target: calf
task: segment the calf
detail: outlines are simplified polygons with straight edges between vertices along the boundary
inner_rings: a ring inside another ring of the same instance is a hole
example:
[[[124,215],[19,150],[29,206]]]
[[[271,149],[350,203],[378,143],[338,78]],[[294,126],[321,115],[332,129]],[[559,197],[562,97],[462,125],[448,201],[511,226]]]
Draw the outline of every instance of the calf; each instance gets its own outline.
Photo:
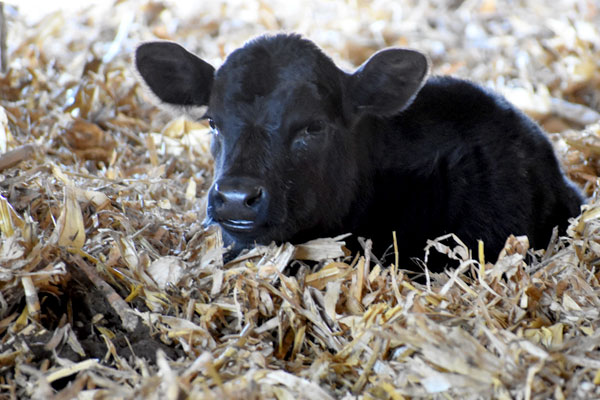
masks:
[[[234,252],[257,243],[296,242],[348,232],[373,239],[376,254],[391,245],[392,230],[397,232],[400,257],[422,257],[426,239],[453,232],[472,248],[482,239],[488,259],[495,259],[509,234],[527,234],[533,247],[546,246],[555,225],[564,231],[568,218],[577,215],[583,199],[578,190],[563,176],[549,140],[535,123],[501,97],[470,82],[449,77],[428,77],[429,67],[428,57],[417,51],[393,48],[377,52],[353,73],[342,72],[315,44],[296,35],[259,36],[231,54],[218,70],[176,44],[167,42],[144,43],[137,49],[135,64],[149,89],[164,103],[191,108],[203,106],[213,134],[211,150],[215,160],[215,179],[209,193],[207,219],[221,226],[226,244],[232,244]]]

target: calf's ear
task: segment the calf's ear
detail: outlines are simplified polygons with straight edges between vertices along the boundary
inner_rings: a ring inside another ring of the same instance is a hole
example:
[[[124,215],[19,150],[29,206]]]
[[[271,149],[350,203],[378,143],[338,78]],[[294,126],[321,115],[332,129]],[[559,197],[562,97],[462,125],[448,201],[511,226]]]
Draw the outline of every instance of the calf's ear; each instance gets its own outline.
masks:
[[[410,105],[425,82],[429,73],[429,62],[427,56],[420,52],[404,49],[388,49],[377,52],[358,68],[355,73],[351,75],[349,85],[349,95],[352,104],[350,112],[356,115],[369,114],[379,116],[391,116],[401,111]]]
[[[170,42],[147,42],[138,47],[135,54],[135,65],[141,77],[151,91],[162,101],[168,104],[179,106],[204,106],[208,104],[211,89],[215,70],[212,66],[186,50],[178,44]]]

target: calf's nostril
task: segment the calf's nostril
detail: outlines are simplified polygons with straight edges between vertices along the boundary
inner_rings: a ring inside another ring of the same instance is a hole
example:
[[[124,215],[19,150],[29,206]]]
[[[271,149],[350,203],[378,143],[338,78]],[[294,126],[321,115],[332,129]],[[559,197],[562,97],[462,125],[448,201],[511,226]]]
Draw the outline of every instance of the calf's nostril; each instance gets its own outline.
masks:
[[[215,205],[218,206],[222,206],[226,201],[226,195],[223,194],[220,189],[218,185],[215,185],[212,195],[212,201],[213,199]]]
[[[257,205],[260,200],[263,196],[263,188],[259,186],[255,186],[252,190],[248,192],[247,196],[244,201],[245,206],[250,207]]]

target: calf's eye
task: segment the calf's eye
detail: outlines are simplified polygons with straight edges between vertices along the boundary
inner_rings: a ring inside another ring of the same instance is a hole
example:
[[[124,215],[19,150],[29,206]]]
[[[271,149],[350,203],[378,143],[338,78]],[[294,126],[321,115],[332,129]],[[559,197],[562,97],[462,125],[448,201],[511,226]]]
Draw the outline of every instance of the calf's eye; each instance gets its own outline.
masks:
[[[314,120],[306,125],[302,128],[298,130],[292,143],[292,148],[296,150],[302,150],[307,148],[312,145],[316,145],[321,142],[324,136],[327,126],[325,122],[321,120]]]
[[[309,135],[315,135],[321,133],[325,128],[325,124],[323,121],[317,120],[313,121],[307,125],[304,129],[304,133],[308,134]]]
[[[218,129],[213,119],[212,118],[208,118],[209,128],[210,126],[211,132],[215,135],[219,134]]]

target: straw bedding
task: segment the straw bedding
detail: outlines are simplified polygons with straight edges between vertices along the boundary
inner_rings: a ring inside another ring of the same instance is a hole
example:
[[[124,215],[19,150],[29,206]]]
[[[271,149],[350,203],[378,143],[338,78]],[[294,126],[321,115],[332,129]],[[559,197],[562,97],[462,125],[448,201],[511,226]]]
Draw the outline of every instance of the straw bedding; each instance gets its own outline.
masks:
[[[360,1],[219,0],[190,5],[131,1],[118,1],[107,8],[91,7],[79,13],[57,12],[33,23],[7,5],[6,71],[0,78],[0,398],[68,399],[297,398],[323,399],[344,398],[584,399],[600,397],[600,286],[597,266],[600,259],[600,206],[596,199],[600,153],[600,5],[591,1]],[[436,275],[423,270],[418,277],[396,262],[382,265],[368,250],[350,255],[343,246],[345,237],[318,239],[302,245],[260,246],[224,266],[219,230],[201,228],[212,170],[207,126],[157,108],[138,84],[131,65],[131,55],[138,42],[155,38],[175,40],[218,66],[229,52],[256,34],[280,30],[300,32],[315,41],[346,68],[353,68],[382,46],[409,46],[429,53],[436,73],[463,76],[499,91],[545,127],[569,176],[591,197],[580,216],[572,221],[566,237],[555,237],[546,249],[529,249],[527,237],[510,237],[496,265],[486,263],[486,254],[470,254],[456,237],[432,238],[426,251],[440,251],[459,261],[460,268]]]

